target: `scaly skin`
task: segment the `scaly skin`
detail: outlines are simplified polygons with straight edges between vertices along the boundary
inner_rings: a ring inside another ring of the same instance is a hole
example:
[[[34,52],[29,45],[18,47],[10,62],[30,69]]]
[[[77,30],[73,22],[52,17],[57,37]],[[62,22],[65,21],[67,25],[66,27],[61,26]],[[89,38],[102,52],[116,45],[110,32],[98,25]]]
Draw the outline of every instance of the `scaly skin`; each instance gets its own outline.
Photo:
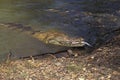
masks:
[[[47,44],[51,44],[63,46],[72,47],[77,47],[84,46],[86,44],[90,46],[87,42],[86,43],[82,37],[78,38],[76,38],[70,37],[61,32],[57,31],[49,31],[45,32],[35,31],[30,27],[21,25],[21,24],[7,23],[5,24],[0,24],[1,25],[9,29],[17,30],[22,31],[32,36],[37,39],[46,43]]]
[[[84,40],[82,37],[78,38],[75,38],[69,37],[66,35],[62,33],[53,31],[49,31],[47,32],[41,32],[43,33],[40,32],[34,33],[33,36],[34,37],[48,44],[53,44],[63,46],[71,47],[75,47],[84,46],[84,43],[80,43],[85,41]]]

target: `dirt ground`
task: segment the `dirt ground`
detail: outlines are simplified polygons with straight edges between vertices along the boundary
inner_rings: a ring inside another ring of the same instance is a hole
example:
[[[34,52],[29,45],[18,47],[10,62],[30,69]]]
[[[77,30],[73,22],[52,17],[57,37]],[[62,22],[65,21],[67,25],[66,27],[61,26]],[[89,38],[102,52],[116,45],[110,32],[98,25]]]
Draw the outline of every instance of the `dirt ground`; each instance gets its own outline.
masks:
[[[102,45],[91,53],[87,54],[79,54],[79,56],[75,57],[70,57],[66,58],[64,57],[60,58],[56,58],[52,56],[46,57],[40,57],[37,59],[35,59],[32,57],[28,59],[22,59],[14,61],[6,61],[5,63],[1,63],[0,66],[0,80],[120,80],[120,35],[116,36],[111,40]]]

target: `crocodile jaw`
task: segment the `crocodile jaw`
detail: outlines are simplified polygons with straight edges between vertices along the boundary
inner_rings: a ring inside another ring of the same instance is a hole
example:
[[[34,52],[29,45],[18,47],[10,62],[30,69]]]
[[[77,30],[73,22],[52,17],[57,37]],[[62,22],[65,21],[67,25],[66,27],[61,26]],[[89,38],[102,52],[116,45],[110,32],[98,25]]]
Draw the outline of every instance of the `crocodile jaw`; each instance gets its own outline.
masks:
[[[71,38],[66,40],[62,39],[55,39],[49,40],[49,42],[47,43],[51,44],[63,46],[72,47],[80,47],[85,45],[85,43],[83,39],[84,38],[73,39]],[[84,43],[83,44],[83,42],[84,42]],[[87,43],[87,42],[86,41],[86,43]]]

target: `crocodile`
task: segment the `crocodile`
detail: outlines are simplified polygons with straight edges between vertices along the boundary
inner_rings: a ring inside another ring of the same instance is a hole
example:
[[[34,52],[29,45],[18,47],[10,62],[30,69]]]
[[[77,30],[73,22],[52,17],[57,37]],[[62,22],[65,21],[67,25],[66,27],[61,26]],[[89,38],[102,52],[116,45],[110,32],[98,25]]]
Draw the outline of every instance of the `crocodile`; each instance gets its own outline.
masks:
[[[13,23],[1,23],[0,25],[2,25],[7,28],[10,29],[14,30],[18,30],[22,32],[26,33],[39,40],[47,44],[52,44],[61,46],[72,47],[80,47],[85,45],[92,46],[83,39],[85,38],[80,37],[76,38],[72,37],[70,37],[67,35],[59,31],[52,30],[44,31],[37,31],[33,29],[29,26],[25,26],[21,24]]]

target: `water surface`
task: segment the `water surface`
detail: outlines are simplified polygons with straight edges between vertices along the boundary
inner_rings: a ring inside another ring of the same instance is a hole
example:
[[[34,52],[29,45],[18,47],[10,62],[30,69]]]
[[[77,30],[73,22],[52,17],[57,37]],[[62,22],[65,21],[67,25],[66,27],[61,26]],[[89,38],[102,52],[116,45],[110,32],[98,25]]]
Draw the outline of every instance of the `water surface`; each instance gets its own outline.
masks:
[[[111,30],[113,30],[117,28],[120,28],[120,1],[118,0],[73,0],[0,0],[0,23],[16,23],[24,25],[28,25],[32,27],[35,30],[39,31],[56,30],[63,32],[69,36],[76,37],[81,37],[85,38],[86,41],[92,45],[96,44],[96,40],[98,39],[98,36],[100,36],[105,33]],[[28,41],[29,41],[29,43],[33,44],[35,43],[32,43],[36,41],[36,45],[33,46],[38,47],[37,42],[37,41],[32,38],[27,38],[27,39],[24,37],[28,37],[24,34],[23,33],[21,37],[26,39],[24,39],[21,39],[19,35],[21,35],[19,32],[16,35],[14,32],[7,30],[5,30],[1,28],[0,35],[0,41],[2,46],[0,46],[0,50],[4,53],[5,49],[6,51],[8,50],[9,51],[12,46],[20,48],[21,47],[23,47],[19,44],[23,44]],[[24,50],[28,50],[32,48],[25,48],[24,46]],[[9,43],[8,43],[3,40],[6,40],[6,38]],[[37,49],[39,53],[39,49],[37,47]],[[10,35],[13,36],[13,37],[8,36]],[[14,44],[14,39],[16,42]],[[11,43],[9,42],[13,41],[13,43]],[[16,37],[15,39],[14,37],[15,35]],[[17,47],[16,44],[16,43],[17,43]]]

